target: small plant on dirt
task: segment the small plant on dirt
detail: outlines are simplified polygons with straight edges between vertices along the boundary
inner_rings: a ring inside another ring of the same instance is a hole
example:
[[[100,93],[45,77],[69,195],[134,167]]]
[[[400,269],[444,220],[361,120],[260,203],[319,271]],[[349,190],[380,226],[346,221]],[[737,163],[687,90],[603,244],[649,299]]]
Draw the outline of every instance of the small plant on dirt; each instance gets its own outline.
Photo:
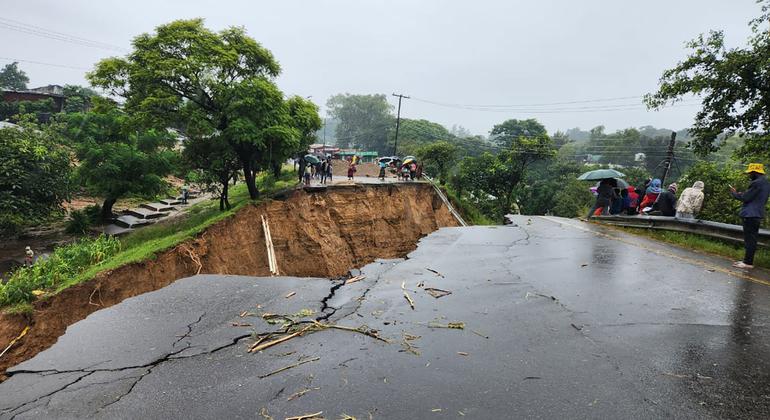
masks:
[[[66,225],[66,232],[73,234],[86,234],[91,226],[92,225],[91,221],[85,211],[86,210],[75,210],[70,213],[70,217]]]
[[[30,302],[38,295],[48,291],[54,291],[90,267],[97,265],[120,251],[120,243],[117,239],[103,235],[93,239],[87,238],[56,249],[48,258],[40,259],[31,267],[21,267],[12,274],[5,285],[0,286],[0,306],[18,305]]]

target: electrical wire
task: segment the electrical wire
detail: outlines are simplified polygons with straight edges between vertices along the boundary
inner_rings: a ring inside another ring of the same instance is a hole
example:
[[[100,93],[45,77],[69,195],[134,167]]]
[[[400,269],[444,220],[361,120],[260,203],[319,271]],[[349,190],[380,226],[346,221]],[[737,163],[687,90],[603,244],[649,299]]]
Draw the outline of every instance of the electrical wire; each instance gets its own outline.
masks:
[[[49,66],[61,68],[66,68],[70,69],[79,70],[89,71],[90,69],[83,67],[71,66],[69,65],[52,63],[21,59],[6,57],[0,57],[0,60],[4,60],[10,62],[19,62],[32,64]]]
[[[128,52],[128,50],[122,47],[106,43],[72,35],[52,30],[11,19],[0,17],[0,27],[11,30],[45,38],[83,46],[121,52]]]

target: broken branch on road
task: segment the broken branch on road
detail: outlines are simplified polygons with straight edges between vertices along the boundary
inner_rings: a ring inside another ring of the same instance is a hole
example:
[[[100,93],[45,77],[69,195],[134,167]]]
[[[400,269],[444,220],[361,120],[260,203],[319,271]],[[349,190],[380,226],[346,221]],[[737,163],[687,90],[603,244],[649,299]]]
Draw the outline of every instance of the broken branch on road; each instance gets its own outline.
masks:
[[[312,358],[300,361],[291,365],[286,366],[266,374],[259,376],[260,379],[263,379],[281,372],[297,367],[301,365],[319,360],[320,360],[320,357],[315,357],[313,358]]]

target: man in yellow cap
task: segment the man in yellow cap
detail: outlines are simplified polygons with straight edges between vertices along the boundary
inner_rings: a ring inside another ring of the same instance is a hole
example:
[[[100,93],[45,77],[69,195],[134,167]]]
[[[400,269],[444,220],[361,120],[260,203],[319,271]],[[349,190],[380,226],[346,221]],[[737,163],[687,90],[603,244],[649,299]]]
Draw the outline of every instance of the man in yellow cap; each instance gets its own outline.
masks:
[[[751,180],[748,190],[744,192],[737,192],[734,187],[730,186],[732,196],[736,199],[742,201],[742,208],[739,214],[743,221],[743,225],[745,248],[745,255],[743,260],[735,262],[732,266],[744,269],[753,268],[753,260],[757,245],[758,233],[761,222],[765,215],[765,210],[766,204],[770,195],[770,184],[766,178],[763,165],[758,163],[750,163],[746,172]]]

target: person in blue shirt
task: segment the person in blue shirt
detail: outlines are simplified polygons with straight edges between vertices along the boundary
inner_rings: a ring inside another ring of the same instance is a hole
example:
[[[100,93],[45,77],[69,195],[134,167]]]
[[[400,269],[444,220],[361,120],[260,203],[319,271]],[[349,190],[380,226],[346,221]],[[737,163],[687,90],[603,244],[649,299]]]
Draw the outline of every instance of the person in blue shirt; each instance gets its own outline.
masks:
[[[730,186],[731,193],[732,197],[742,202],[742,207],[739,215],[743,220],[743,225],[745,248],[745,255],[743,261],[737,261],[732,265],[737,268],[746,269],[753,268],[753,262],[756,249],[760,224],[765,215],[765,210],[766,204],[770,195],[770,184],[766,178],[763,165],[758,163],[750,163],[746,172],[751,180],[748,190],[744,192],[737,192],[734,187]]]

